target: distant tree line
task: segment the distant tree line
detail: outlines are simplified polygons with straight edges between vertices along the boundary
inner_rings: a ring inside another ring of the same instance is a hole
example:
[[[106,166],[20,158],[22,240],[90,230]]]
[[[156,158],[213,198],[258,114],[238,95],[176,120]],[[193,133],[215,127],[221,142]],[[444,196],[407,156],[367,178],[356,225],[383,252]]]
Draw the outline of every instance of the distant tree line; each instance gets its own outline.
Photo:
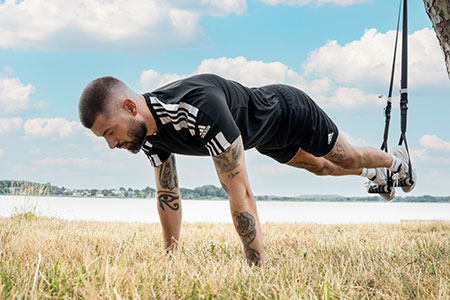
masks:
[[[24,195],[55,196],[92,197],[125,198],[154,198],[156,192],[154,188],[146,187],[143,189],[136,189],[121,187],[118,189],[70,189],[54,186],[49,183],[43,184],[26,181],[0,180],[0,195]],[[325,196],[321,198],[320,195],[311,197],[304,197],[300,196],[294,197],[264,195],[262,196],[254,196],[257,201],[314,201],[343,202],[370,202],[381,201],[378,196],[358,197]],[[192,189],[180,188],[180,192],[182,199],[228,199],[228,196],[223,189],[213,185],[205,185]],[[422,196],[396,197],[393,201],[400,202],[450,202],[450,196],[438,197],[427,195]]]
[[[155,196],[155,189],[150,187],[146,187],[143,189],[136,189],[120,187],[119,189],[70,189],[63,187],[54,186],[49,183],[43,184],[26,181],[0,180],[0,195],[49,196],[64,196],[87,197],[107,197],[112,198],[116,197],[121,198],[126,198],[130,197],[137,198],[150,198]]]
[[[222,188],[217,187],[213,185],[204,185],[202,186],[194,188],[196,189],[180,188],[180,193],[182,198],[185,199],[228,199],[228,195],[226,193]]]
[[[0,180],[0,195],[16,194],[17,195],[50,195],[51,191],[55,188],[50,185],[50,183],[42,184],[26,181]]]

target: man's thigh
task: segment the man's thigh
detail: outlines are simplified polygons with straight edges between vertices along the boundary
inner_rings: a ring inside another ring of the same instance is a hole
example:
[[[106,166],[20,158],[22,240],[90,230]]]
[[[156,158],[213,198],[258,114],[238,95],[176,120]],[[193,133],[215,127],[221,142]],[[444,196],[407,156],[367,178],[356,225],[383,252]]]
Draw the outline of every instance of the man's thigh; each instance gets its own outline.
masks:
[[[358,159],[359,154],[354,147],[350,145],[346,139],[340,133],[335,144],[331,151],[324,157],[328,160],[339,165],[344,165],[351,164]]]

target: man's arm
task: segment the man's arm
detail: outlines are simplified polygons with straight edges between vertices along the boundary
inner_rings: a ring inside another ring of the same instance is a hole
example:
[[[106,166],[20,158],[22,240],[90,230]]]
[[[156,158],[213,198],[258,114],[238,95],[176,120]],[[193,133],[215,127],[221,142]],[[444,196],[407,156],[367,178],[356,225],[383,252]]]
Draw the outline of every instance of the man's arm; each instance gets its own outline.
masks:
[[[234,225],[240,237],[243,244],[247,262],[251,265],[264,266],[264,252],[261,228],[257,212],[256,202],[249,185],[245,164],[244,149],[241,136],[239,136],[228,149],[219,155],[213,156],[214,163],[222,186],[229,196],[230,200],[230,207]]]
[[[172,153],[167,160],[160,166],[154,168],[157,194],[157,207],[162,227],[164,242],[164,246],[166,250],[175,250],[179,239],[181,226],[182,212],[175,161],[175,157]]]

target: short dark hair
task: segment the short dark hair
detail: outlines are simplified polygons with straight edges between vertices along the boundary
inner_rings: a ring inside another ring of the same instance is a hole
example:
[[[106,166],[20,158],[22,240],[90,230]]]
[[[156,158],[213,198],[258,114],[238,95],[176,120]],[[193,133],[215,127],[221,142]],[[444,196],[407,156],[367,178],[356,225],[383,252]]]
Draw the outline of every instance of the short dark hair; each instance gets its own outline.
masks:
[[[80,120],[83,126],[90,129],[94,125],[95,121],[99,114],[105,114],[106,118],[108,115],[107,105],[111,97],[112,89],[117,86],[123,84],[120,80],[110,76],[106,76],[94,80],[87,85],[84,90],[80,98],[79,103],[79,114]]]

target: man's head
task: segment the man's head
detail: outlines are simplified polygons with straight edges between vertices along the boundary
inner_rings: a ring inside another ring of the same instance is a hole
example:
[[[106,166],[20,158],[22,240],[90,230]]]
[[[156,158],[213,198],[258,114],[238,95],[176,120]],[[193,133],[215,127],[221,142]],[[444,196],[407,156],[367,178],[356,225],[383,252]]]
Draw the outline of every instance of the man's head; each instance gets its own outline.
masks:
[[[79,105],[79,115],[81,122],[85,127],[90,129],[95,135],[104,137],[111,149],[118,148],[124,148],[134,153],[139,152],[147,134],[147,127],[142,117],[138,112],[138,105],[141,96],[137,94],[130,89],[121,81],[113,77],[101,77],[89,83],[84,90],[80,98]]]

